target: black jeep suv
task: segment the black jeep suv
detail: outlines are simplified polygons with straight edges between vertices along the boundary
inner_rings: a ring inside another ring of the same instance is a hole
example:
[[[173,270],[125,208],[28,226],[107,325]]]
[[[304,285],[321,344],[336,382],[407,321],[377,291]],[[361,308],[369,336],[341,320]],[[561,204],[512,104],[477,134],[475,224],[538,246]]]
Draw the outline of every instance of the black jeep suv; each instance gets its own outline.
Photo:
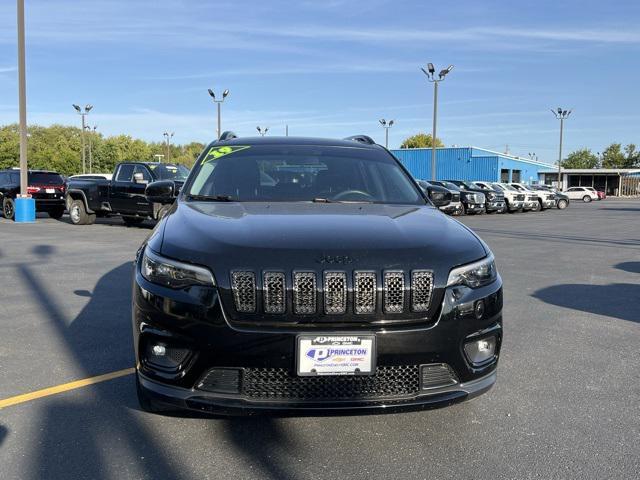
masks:
[[[239,139],[228,132],[202,152],[176,200],[172,181],[152,182],[145,190],[150,201],[173,204],[138,251],[134,270],[132,316],[139,402],[145,410],[188,409],[219,414],[270,412],[387,411],[449,405],[482,394],[494,384],[502,336],[502,283],[489,248],[471,230],[435,209],[408,173],[388,151],[364,136],[340,140],[281,137]]]
[[[64,213],[65,209],[65,181],[59,173],[51,171],[39,170],[28,170],[28,184],[27,193],[31,195],[35,200],[36,208],[36,212],[46,212],[53,218],[60,219]],[[0,170],[0,204],[2,207],[2,213],[5,218],[13,219],[15,214],[15,198],[20,192],[20,171],[16,169]]]

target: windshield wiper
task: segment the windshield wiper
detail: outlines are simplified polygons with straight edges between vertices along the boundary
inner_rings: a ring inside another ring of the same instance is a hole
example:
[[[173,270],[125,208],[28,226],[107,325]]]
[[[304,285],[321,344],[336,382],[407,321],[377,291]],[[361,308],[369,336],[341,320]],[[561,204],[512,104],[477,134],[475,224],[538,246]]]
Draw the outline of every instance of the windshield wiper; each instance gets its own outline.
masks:
[[[200,201],[225,202],[229,202],[234,201],[232,197],[228,195],[198,195],[190,194],[187,196],[189,200]]]

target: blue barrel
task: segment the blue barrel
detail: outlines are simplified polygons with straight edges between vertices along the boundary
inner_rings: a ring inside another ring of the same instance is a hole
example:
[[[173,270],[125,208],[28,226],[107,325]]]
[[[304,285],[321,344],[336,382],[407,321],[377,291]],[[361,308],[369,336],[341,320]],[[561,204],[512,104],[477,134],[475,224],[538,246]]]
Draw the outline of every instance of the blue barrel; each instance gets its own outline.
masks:
[[[15,199],[15,222],[26,223],[31,223],[35,222],[36,216],[35,200],[32,198],[19,198],[19,197]]]

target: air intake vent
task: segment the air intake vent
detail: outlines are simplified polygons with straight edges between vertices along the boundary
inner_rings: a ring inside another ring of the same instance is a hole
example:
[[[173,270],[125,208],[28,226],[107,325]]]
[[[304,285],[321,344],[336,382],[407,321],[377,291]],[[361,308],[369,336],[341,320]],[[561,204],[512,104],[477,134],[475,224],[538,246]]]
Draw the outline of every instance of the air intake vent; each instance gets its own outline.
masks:
[[[354,309],[356,314],[368,314],[375,313],[376,307],[376,296],[377,292],[376,285],[376,272],[355,272],[354,299]]]
[[[428,389],[439,388],[457,384],[458,380],[457,376],[451,367],[447,364],[429,364],[421,366],[422,389]]]
[[[411,308],[413,312],[424,312],[428,311],[430,304],[433,288],[433,275],[432,271],[422,270],[411,271]]]
[[[326,314],[342,314],[346,313],[347,293],[346,273],[342,272],[325,272],[324,277],[324,308]]]
[[[285,307],[286,303],[285,298],[285,277],[284,273],[278,272],[265,272],[263,289],[264,309],[265,313],[274,314],[281,314],[285,312]]]
[[[256,310],[256,278],[254,272],[244,271],[232,272],[232,285],[236,310],[241,313],[254,313]]]
[[[404,276],[403,272],[384,272],[384,313],[400,313],[403,311],[404,303]]]
[[[317,288],[316,283],[316,275],[312,272],[295,272],[293,276],[293,305],[294,313],[299,314],[312,314],[316,313],[316,292]]]

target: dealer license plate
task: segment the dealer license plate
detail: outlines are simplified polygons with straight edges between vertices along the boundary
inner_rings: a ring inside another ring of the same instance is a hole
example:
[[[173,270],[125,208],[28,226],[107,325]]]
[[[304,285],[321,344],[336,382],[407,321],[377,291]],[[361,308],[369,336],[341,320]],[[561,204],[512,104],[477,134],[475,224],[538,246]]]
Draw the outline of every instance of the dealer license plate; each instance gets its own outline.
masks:
[[[53,194],[55,193],[55,189],[51,188],[49,188],[45,189],[46,193],[49,194]]]
[[[375,372],[376,348],[375,335],[323,335],[301,335],[297,337],[297,375],[302,376],[343,375],[371,375]]]

